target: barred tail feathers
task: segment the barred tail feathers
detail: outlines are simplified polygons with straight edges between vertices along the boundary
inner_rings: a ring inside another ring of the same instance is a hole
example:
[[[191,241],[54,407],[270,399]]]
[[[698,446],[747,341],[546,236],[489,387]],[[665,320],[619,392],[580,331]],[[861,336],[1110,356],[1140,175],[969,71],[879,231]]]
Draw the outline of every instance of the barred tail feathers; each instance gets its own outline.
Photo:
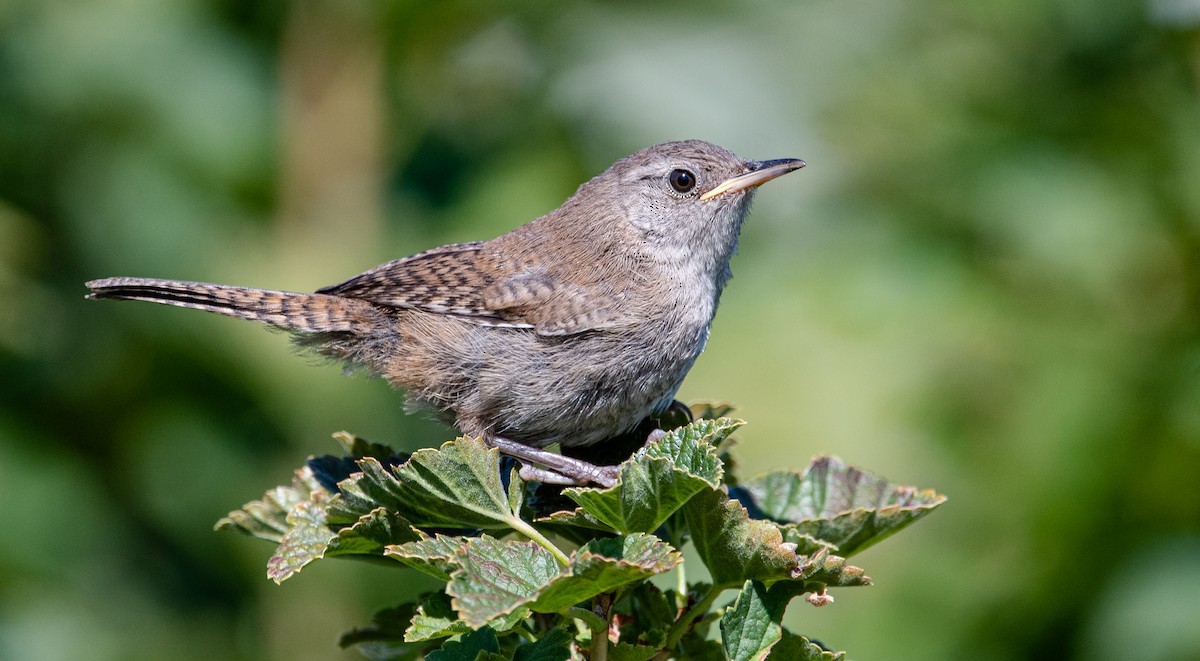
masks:
[[[203,310],[232,317],[257,321],[286,330],[310,333],[361,332],[378,318],[374,306],[366,301],[330,295],[287,292],[192,282],[139,278],[116,277],[88,282],[86,286],[91,290],[87,297],[93,299],[139,300]]]

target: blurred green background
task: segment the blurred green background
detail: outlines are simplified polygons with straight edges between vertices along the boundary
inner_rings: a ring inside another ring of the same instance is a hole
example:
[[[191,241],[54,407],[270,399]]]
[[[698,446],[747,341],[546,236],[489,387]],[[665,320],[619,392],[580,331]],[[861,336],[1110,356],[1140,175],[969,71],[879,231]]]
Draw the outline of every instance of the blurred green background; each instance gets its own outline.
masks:
[[[923,523],[856,559],[878,586],[839,593],[834,607],[791,606],[789,625],[861,659],[1200,659],[1200,1],[1011,0],[982,3],[926,0],[634,3],[58,0],[0,1],[0,659],[355,659],[334,647],[337,634],[426,585],[411,574],[344,562],[317,565],[280,587],[263,578],[270,544],[209,530],[218,517],[287,478],[306,455],[334,450],[329,433],[342,429],[411,449],[449,437],[447,429],[401,412],[401,397],[379,381],[344,378],[339,368],[293,355],[285,336],[231,319],[148,305],[84,302],[84,280],[111,275],[155,276],[307,291],[443,242],[489,238],[555,207],[580,183],[631,151],[669,139],[705,138],[749,158],[804,157],[810,167],[761,191],[708,348],[680,394],[740,403],[744,475],[830,453],[904,483],[937,488],[952,500]]]

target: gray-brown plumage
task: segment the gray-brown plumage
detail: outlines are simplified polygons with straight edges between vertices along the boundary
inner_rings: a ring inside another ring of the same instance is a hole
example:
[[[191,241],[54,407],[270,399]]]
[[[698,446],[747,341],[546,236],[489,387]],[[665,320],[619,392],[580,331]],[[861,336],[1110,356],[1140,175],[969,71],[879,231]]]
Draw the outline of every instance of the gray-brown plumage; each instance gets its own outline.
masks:
[[[90,297],[143,300],[201,309],[269,324],[295,333],[300,344],[327,356],[365,367],[406,391],[411,402],[437,411],[467,434],[503,439],[538,448],[558,441],[565,447],[593,444],[631,430],[643,417],[668,407],[684,376],[703,349],[755,186],[805,165],[795,158],[764,162],[746,161],[723,149],[699,140],[657,145],[624,158],[582,186],[560,208],[489,241],[444,246],[379,266],[342,283],[305,294],[153,279],[113,278],[89,282]]]

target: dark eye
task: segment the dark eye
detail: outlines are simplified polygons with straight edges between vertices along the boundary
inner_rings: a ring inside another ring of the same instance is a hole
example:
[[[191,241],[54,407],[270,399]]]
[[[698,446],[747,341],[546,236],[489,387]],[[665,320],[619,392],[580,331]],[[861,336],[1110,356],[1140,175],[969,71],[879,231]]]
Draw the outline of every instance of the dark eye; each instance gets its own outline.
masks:
[[[696,177],[692,172],[682,169],[675,169],[670,173],[669,178],[670,184],[675,191],[681,194],[685,194],[689,193],[695,188],[697,181]]]

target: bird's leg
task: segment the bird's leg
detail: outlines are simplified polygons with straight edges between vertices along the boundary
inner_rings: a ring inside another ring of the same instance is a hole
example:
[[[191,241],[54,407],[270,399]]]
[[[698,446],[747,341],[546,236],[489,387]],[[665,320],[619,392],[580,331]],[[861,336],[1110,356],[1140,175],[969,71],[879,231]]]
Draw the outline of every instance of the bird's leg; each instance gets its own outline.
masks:
[[[663,412],[647,418],[632,430],[591,446],[564,447],[561,455],[538,450],[503,438],[497,440],[508,445],[494,444],[502,451],[514,457],[545,466],[546,470],[527,464],[522,467],[522,478],[553,484],[585,484],[590,481],[606,486],[613,484],[619,474],[619,467],[590,462],[609,462],[630,457],[646,446],[662,438],[670,430],[684,426],[694,420],[689,407],[675,400]]]
[[[580,485],[595,483],[607,488],[615,484],[619,471],[617,466],[599,466],[577,459],[530,446],[501,437],[493,436],[486,441],[505,454],[525,462],[520,471],[522,478],[553,484]],[[546,468],[540,468],[528,464],[538,464]]]

